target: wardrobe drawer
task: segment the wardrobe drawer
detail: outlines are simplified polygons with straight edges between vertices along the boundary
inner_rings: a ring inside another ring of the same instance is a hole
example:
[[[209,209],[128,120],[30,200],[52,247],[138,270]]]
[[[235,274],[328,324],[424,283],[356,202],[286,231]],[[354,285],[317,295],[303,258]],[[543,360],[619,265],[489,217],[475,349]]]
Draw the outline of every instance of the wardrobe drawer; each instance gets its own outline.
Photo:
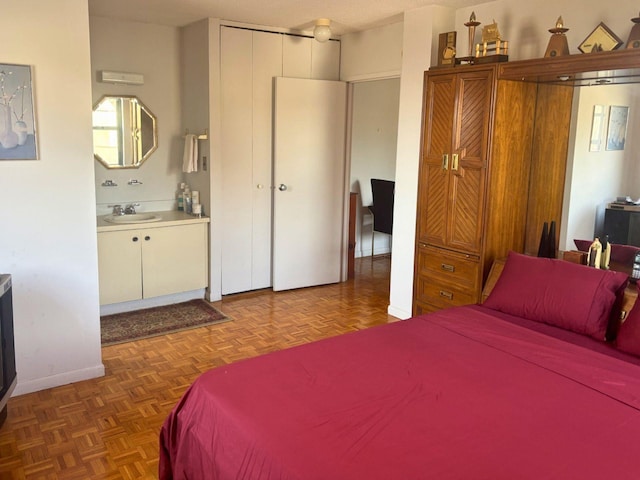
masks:
[[[479,261],[478,257],[445,250],[425,245],[420,245],[418,249],[418,274],[437,279],[438,283],[445,283],[455,288],[462,290],[477,290],[479,279]]]
[[[439,308],[446,308],[463,305],[474,304],[478,303],[478,292],[474,289],[459,289],[443,283],[429,277],[418,277],[417,282],[416,300],[420,302],[429,304]]]

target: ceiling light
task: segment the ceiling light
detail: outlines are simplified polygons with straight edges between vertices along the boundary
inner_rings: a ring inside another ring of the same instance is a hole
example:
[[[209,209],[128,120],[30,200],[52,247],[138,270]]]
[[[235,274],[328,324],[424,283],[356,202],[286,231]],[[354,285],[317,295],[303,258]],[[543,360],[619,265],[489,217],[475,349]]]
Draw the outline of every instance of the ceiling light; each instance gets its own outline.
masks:
[[[319,42],[325,42],[329,40],[331,36],[330,21],[329,19],[321,19],[317,19],[314,30],[314,38]]]

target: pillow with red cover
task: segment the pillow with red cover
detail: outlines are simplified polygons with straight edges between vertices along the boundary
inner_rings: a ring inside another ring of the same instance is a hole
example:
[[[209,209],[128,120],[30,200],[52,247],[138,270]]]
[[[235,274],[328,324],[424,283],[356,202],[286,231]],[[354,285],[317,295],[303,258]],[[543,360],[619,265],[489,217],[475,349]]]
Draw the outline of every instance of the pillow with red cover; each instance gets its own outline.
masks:
[[[640,301],[637,299],[634,305],[628,314],[627,317],[620,327],[616,340],[616,347],[620,350],[640,357]]]
[[[527,319],[549,324],[582,334],[588,335],[599,340],[605,340],[610,320],[615,323],[619,317],[619,310],[628,278],[626,274],[614,271],[597,269],[560,260],[527,256],[510,251],[503,271],[496,284],[483,306]]]

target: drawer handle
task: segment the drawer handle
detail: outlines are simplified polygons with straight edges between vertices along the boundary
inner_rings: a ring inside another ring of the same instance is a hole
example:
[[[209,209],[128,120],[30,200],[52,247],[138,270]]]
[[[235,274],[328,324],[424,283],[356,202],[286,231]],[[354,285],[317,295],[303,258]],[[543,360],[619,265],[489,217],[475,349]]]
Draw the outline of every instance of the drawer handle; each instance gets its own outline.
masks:
[[[446,170],[448,169],[449,155],[447,154],[443,154],[442,159],[442,170]]]
[[[145,242],[146,241],[148,241],[152,238],[151,237],[147,235],[147,236],[144,237]]]
[[[135,242],[137,242],[139,240],[137,236],[133,236],[135,237],[132,237],[132,241]]]
[[[440,291],[440,296],[448,299],[449,300],[453,300],[453,293],[442,291]]]
[[[455,268],[453,265],[445,264],[441,264],[441,269],[450,272],[455,272]]]
[[[454,171],[458,171],[459,157],[459,155],[457,154],[453,154],[452,157],[452,165],[451,169]]]

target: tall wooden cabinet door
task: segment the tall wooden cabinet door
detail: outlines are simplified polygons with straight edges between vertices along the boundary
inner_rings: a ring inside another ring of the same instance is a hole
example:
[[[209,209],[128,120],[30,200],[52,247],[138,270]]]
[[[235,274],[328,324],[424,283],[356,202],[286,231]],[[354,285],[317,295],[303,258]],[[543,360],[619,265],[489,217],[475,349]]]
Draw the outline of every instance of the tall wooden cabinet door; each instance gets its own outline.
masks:
[[[451,156],[455,93],[455,75],[437,75],[427,77],[424,113],[425,117],[424,124],[422,156],[420,168],[418,208],[417,236],[418,242],[445,246],[447,236],[447,208],[449,193],[449,172]]]
[[[481,245],[488,153],[493,87],[493,69],[474,72],[462,73],[458,75],[457,94],[455,112],[455,130],[450,165],[450,200],[448,220],[448,231],[447,246],[470,253],[479,253]]]

